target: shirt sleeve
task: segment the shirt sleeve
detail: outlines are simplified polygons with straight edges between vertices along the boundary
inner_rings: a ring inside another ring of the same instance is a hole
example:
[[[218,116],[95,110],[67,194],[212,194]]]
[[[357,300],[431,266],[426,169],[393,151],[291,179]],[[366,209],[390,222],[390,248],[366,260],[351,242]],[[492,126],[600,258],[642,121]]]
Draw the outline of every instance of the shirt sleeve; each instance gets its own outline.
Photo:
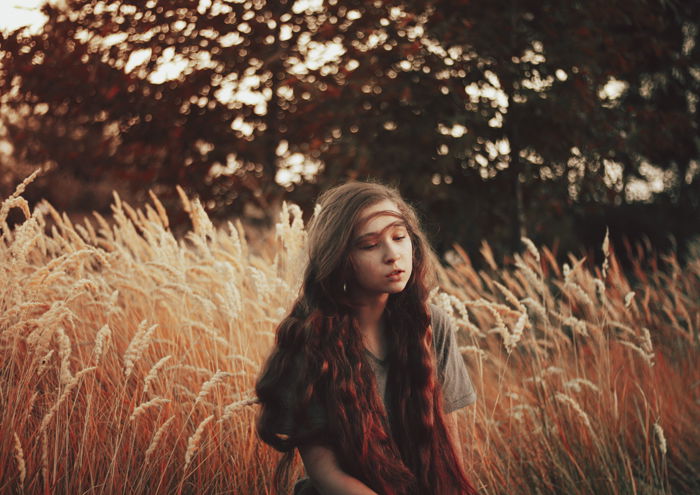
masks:
[[[463,358],[459,350],[456,338],[456,327],[445,312],[436,306],[431,305],[431,322],[433,334],[433,341],[438,369],[438,377],[441,383],[444,402],[444,412],[449,413],[462,408],[475,402],[477,397],[475,389],[470,378]]]

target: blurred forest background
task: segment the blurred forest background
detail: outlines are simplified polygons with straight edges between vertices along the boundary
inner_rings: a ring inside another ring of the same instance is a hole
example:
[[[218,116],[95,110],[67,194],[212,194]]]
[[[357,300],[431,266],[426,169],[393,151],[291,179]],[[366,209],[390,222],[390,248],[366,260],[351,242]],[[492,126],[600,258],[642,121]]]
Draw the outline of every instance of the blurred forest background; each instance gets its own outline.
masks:
[[[562,253],[590,252],[602,242],[606,225],[623,258],[625,241],[644,241],[650,251],[677,248],[681,257],[688,241],[700,232],[700,145],[698,103],[700,92],[700,2],[673,0],[573,0],[403,0],[399,1],[279,0],[65,0],[42,5],[42,24],[3,32],[0,44],[0,199],[9,196],[18,182],[39,166],[46,172],[23,195],[33,203],[43,198],[69,213],[108,211],[113,189],[135,206],[146,199],[149,189],[157,194],[171,214],[171,225],[189,227],[174,186],[199,196],[212,219],[240,216],[261,226],[271,224],[283,199],[298,203],[308,214],[319,191],[347,178],[375,178],[396,185],[422,213],[439,252],[457,243],[473,253],[485,238],[500,256],[515,250],[523,234]]]

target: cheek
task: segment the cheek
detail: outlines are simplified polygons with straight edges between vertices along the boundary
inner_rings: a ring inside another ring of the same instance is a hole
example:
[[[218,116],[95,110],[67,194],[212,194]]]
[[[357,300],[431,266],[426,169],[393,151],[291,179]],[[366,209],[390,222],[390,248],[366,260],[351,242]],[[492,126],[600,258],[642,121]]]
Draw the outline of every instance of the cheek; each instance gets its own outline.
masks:
[[[412,271],[415,263],[414,257],[415,259],[415,255],[412,244],[411,245],[410,242],[405,255],[406,256],[408,267],[412,273]]]
[[[412,263],[414,256],[413,243],[409,240],[406,244],[405,254]]]
[[[372,265],[371,260],[367,253],[356,253],[350,257],[350,262],[352,274],[351,276],[356,279],[362,279],[368,272]]]

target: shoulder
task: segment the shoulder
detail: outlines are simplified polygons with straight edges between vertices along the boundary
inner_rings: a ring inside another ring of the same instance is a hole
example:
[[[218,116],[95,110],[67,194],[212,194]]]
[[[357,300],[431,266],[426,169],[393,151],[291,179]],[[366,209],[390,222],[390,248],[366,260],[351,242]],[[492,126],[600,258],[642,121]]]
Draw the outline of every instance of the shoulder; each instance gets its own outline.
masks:
[[[450,332],[454,331],[454,324],[450,316],[445,310],[434,304],[429,304],[430,318],[433,334],[433,340],[444,340],[448,336]]]
[[[443,309],[431,303],[429,306],[432,331],[432,338],[434,350],[439,360],[443,365],[447,354],[450,352],[450,348],[454,340],[454,335],[456,328],[451,316]]]
[[[443,326],[449,323],[449,316],[445,310],[438,306],[432,303],[428,304],[431,320],[432,326],[439,325]]]

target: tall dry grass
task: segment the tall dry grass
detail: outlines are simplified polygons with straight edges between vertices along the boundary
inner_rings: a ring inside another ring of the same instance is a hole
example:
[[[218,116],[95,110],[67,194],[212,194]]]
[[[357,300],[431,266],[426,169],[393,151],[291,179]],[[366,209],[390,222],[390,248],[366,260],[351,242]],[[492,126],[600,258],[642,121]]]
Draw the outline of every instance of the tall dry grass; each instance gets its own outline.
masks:
[[[93,221],[75,225],[45,202],[31,210],[22,197],[23,185],[0,206],[0,357],[0,493],[270,493],[271,472],[279,456],[256,439],[254,428],[256,407],[252,395],[255,376],[274,340],[273,329],[295,297],[304,261],[305,233],[298,208],[285,206],[275,232],[251,251],[240,224],[215,229],[198,202],[182,197],[194,228],[182,239],[175,239],[159,201],[136,210],[114,197],[112,224],[96,213]],[[484,494],[689,493],[700,488],[700,370],[697,365],[700,321],[700,259],[693,259],[682,269],[671,255],[664,260],[671,269],[662,272],[637,260],[633,286],[610,252],[603,267],[591,269],[585,260],[573,258],[561,267],[549,251],[526,242],[527,249],[510,268],[497,265],[486,243],[481,251],[491,268],[478,272],[459,248],[450,256],[451,266],[441,271],[441,288],[432,298],[453,316],[459,328],[458,338],[480,397],[476,405],[460,412],[466,463],[472,478]],[[27,220],[10,230],[5,222],[9,208],[21,208]]]

